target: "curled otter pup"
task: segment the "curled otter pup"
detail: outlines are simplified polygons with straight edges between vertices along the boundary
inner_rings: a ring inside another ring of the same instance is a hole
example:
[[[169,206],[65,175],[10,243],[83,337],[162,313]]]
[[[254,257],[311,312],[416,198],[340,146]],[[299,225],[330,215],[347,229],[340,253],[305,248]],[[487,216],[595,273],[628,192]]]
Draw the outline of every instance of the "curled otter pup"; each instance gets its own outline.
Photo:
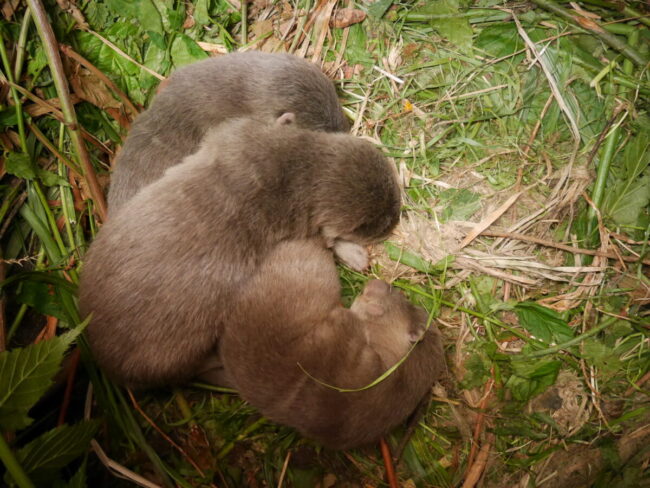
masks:
[[[253,120],[237,119],[210,130],[198,151],[170,169],[159,180],[143,188],[105,223],[87,254],[80,285],[80,305],[83,315],[94,314],[86,333],[98,363],[117,381],[132,386],[152,386],[184,381],[196,374],[215,348],[232,303],[270,250],[283,240],[321,236],[329,243],[340,238],[363,245],[387,238],[399,219],[400,197],[396,177],[386,158],[372,144],[349,135],[307,130],[291,125],[261,123]]]
[[[268,418],[295,428],[304,435],[333,448],[350,448],[375,441],[405,419],[416,407],[425,394],[446,370],[440,335],[434,325],[425,333],[428,315],[422,308],[413,305],[397,290],[382,281],[371,280],[349,310],[340,305],[340,284],[332,256],[317,239],[282,242],[271,251],[255,275],[242,290],[220,343],[223,364],[230,382],[244,398]],[[340,392],[323,384],[349,389],[358,389],[371,384],[406,354],[413,345],[411,353],[399,367],[377,385],[361,391]]]
[[[186,66],[173,73],[147,110],[137,117],[121,150],[116,159],[108,199],[111,216],[141,188],[161,177],[166,169],[181,162],[183,158],[196,151],[207,130],[231,118],[251,116],[269,123],[287,113],[295,113],[295,124],[304,128],[334,132],[348,130],[348,124],[343,113],[332,82],[313,64],[290,54],[274,54],[251,51],[212,58]]]

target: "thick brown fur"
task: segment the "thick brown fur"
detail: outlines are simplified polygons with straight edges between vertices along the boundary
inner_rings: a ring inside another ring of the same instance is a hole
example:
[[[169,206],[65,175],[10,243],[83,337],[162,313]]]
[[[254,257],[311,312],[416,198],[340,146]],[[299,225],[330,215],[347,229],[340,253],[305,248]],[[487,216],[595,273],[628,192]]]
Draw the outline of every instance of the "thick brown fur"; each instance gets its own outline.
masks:
[[[231,118],[251,116],[270,123],[288,111],[296,114],[295,123],[300,127],[331,132],[348,130],[348,124],[343,114],[333,85],[317,66],[293,55],[251,51],[212,58],[186,66],[173,73],[148,109],[137,117],[123,146],[116,159],[108,199],[111,216],[141,188],[161,177],[166,169],[181,162],[183,158],[195,152],[207,130]]]
[[[333,448],[349,448],[376,441],[412,413],[429,389],[446,371],[443,351],[439,333],[433,324],[425,334],[428,315],[422,308],[412,305],[399,291],[380,281],[371,280],[349,310],[340,305],[340,285],[332,256],[317,239],[281,242],[268,256],[253,278],[242,291],[221,341],[222,360],[231,383],[245,399],[270,419],[293,427],[303,434]],[[407,353],[414,346],[410,354],[389,376],[375,386],[360,391],[341,392],[323,384],[348,389],[360,389],[376,380]]]
[[[162,385],[184,381],[195,375],[214,351],[234,301],[269,251],[283,240],[322,236],[328,241],[342,238],[362,245],[386,238],[399,220],[400,198],[396,177],[386,158],[369,143],[349,135],[306,130],[293,125],[269,124],[243,119],[235,119],[210,131],[198,151],[167,171],[162,178],[142,189],[107,221],[88,252],[80,285],[80,305],[83,315],[94,314],[86,333],[98,363],[117,381],[134,387]]]

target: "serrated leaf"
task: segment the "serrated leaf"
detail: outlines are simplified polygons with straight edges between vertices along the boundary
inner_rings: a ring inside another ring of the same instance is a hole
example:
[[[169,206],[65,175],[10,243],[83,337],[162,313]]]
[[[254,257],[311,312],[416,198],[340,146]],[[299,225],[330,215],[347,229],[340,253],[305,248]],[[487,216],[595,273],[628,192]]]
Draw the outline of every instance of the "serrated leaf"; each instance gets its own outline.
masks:
[[[520,401],[526,401],[542,392],[556,381],[562,362],[558,360],[542,361],[531,361],[527,359],[515,359],[512,360],[513,374],[507,381],[505,386],[510,389],[514,398]]]
[[[43,434],[26,445],[15,453],[17,458],[29,476],[36,481],[46,479],[84,453],[88,448],[90,441],[98,428],[99,422],[94,420],[71,425],[62,425]]]
[[[532,335],[536,338],[548,343],[554,343],[559,344],[567,341],[574,337],[574,332],[556,311],[531,302],[522,302],[517,304],[514,308],[519,320],[521,326],[525,328]]]
[[[5,169],[8,173],[23,179],[31,180],[35,178],[36,176],[35,168],[31,159],[27,154],[21,153],[13,152],[8,154],[5,160]]]
[[[171,48],[171,56],[173,64],[176,68],[208,57],[207,53],[193,40],[189,37],[183,34],[178,34],[173,41]]]
[[[68,347],[81,331],[82,326],[65,334],[37,344],[0,353],[0,429],[14,431],[28,426],[32,421],[28,414],[29,410],[51,385],[53,376],[57,373],[65,352]]]

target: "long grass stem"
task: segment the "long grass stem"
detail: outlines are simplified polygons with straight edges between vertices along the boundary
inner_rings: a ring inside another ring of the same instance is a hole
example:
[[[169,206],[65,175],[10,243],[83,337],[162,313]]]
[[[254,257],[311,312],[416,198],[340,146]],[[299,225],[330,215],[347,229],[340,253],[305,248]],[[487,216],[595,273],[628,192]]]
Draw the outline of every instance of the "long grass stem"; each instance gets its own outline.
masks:
[[[34,488],[35,486],[26,473],[14,455],[11,449],[7,443],[3,435],[0,434],[0,459],[15,482],[20,488]]]

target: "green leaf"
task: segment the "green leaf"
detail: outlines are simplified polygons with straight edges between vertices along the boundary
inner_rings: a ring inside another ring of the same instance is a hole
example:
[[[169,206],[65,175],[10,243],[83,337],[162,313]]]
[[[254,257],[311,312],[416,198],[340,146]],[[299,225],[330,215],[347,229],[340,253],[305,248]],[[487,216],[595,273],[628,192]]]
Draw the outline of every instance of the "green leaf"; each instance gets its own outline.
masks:
[[[31,180],[36,177],[36,171],[30,157],[26,154],[22,153],[13,152],[8,154],[5,160],[5,169],[8,173],[23,179]]]
[[[28,281],[24,281],[19,291],[16,295],[16,300],[20,303],[26,304],[37,310],[41,314],[54,316],[61,320],[69,320],[63,311],[56,299],[56,295],[51,293],[51,287],[42,282]]]
[[[70,462],[85,452],[99,425],[99,421],[92,420],[72,425],[62,425],[47,432],[29,443],[16,453],[18,458],[28,474],[32,475],[62,468]]]
[[[209,0],[199,0],[195,3],[193,17],[196,22],[201,25],[207,25],[212,22],[210,18],[208,9],[209,5]]]
[[[387,11],[392,5],[394,2],[394,0],[377,0],[368,7],[368,14],[376,18],[380,18],[384,16]]]
[[[173,64],[176,68],[208,57],[207,53],[199,47],[197,43],[189,37],[183,34],[180,34],[175,37],[171,47],[171,56]]]
[[[606,194],[603,204],[603,212],[618,225],[636,225],[645,209],[650,202],[650,131],[646,130],[636,135],[626,146],[622,156],[622,166],[617,166],[623,171],[612,171],[613,179],[614,183]]]
[[[473,32],[468,18],[459,16],[455,18],[453,15],[446,18],[431,20],[431,24],[434,29],[439,32],[441,36],[447,39],[457,47],[460,51],[468,54],[472,52],[472,40]],[[440,15],[460,13],[458,0],[437,0],[439,1],[429,3],[425,9],[417,11],[419,12]]]
[[[14,431],[25,427],[31,424],[32,420],[28,415],[29,410],[47,390],[51,386],[53,376],[57,373],[65,352],[68,347],[81,331],[83,327],[79,327],[61,336],[26,347],[0,353],[0,429]]]
[[[513,374],[508,380],[505,386],[510,389],[514,398],[520,401],[526,401],[535,396],[541,393],[549,386],[555,383],[558,374],[561,366],[562,362],[558,360],[540,361],[532,361],[525,359],[512,358]]]
[[[87,464],[85,459],[79,468],[69,481],[68,488],[86,488],[87,484],[86,477],[86,466]]]
[[[480,196],[466,189],[458,189],[452,188],[440,192],[439,197],[441,203],[444,204],[444,209],[440,217],[445,222],[452,220],[466,220],[473,215],[476,211],[480,209]]]
[[[574,337],[574,332],[556,311],[531,302],[522,302],[515,305],[514,309],[518,317],[521,326],[525,328],[531,335],[549,344],[553,343],[557,344],[565,342]]]
[[[444,258],[437,263],[433,264],[418,255],[405,250],[391,242],[386,241],[384,244],[385,249],[391,259],[424,273],[439,273],[443,271],[453,262],[453,256],[448,256]]]
[[[513,53],[520,50],[525,46],[520,36],[514,23],[509,22],[507,23],[500,23],[488,26],[481,31],[477,37],[476,42],[476,47],[481,49],[487,52],[496,58],[499,58]]]
[[[41,168],[36,168],[36,174],[45,186],[62,186],[69,187],[70,185],[67,180],[53,172],[47,171]]]

